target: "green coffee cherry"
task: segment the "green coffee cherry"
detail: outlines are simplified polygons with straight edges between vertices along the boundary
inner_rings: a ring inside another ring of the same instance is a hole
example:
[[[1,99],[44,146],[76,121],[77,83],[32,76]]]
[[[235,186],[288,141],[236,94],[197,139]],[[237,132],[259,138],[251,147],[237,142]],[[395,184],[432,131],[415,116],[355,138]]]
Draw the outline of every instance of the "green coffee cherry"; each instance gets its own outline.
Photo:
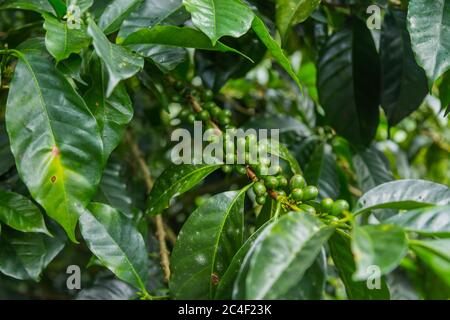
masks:
[[[225,162],[228,164],[234,164],[236,160],[236,155],[233,153],[227,153],[225,156]]]
[[[303,189],[306,185],[306,182],[303,176],[297,174],[293,176],[290,181],[290,186],[291,190],[301,188],[299,189]]]
[[[276,165],[274,168],[274,174],[281,174],[283,170],[281,166],[280,165]]]
[[[281,175],[277,177],[278,183],[280,188],[284,188],[288,186],[288,180],[283,176]]]
[[[225,117],[231,118],[230,117],[232,116],[232,112],[229,110],[226,109],[222,111],[222,115]]]
[[[203,97],[205,101],[210,101],[214,98],[214,94],[213,91],[209,90],[207,90],[203,93]]]
[[[222,111],[220,107],[219,107],[214,104],[214,108],[213,106],[210,111],[212,116],[217,120],[220,115]]]
[[[174,88],[179,91],[183,89],[184,89],[184,83],[181,81],[176,81],[174,85]]]
[[[264,195],[260,196],[257,196],[256,198],[256,202],[260,205],[264,205],[266,201],[266,196]]]
[[[305,201],[307,201],[315,199],[318,195],[319,191],[318,190],[315,186],[308,186],[303,189],[304,196],[303,197],[304,202]]]
[[[203,108],[209,111],[210,111],[216,107],[216,104],[214,102],[208,101],[210,102],[206,102],[203,106]]]
[[[242,165],[237,165],[235,169],[237,173],[241,174],[242,175],[246,175],[247,173],[246,167]]]
[[[228,125],[231,121],[231,119],[222,113],[222,114],[219,115],[218,120],[221,125]]]
[[[293,191],[292,189],[291,195],[292,199],[297,202],[299,202],[303,200],[303,195],[304,197],[303,190],[301,189],[294,189]]]
[[[343,200],[337,200],[333,205],[331,210],[331,214],[335,216],[337,216],[343,213],[344,211],[349,210],[349,205],[347,201]]]
[[[267,176],[265,177],[264,178],[265,184],[267,188],[274,190],[274,189],[278,188],[279,184],[278,179],[276,177],[272,176]]]
[[[305,212],[311,214],[316,214],[316,212],[315,208],[309,205],[304,204],[300,204],[302,205],[299,205],[299,209],[300,209]]]
[[[179,114],[179,118],[183,120],[187,120],[188,117],[191,113],[189,109],[184,109],[182,110],[181,110]]]
[[[339,220],[339,218],[335,216],[329,216],[328,219],[328,221],[333,222],[338,222]]]
[[[208,111],[207,110],[203,110],[197,114],[199,120],[206,121],[208,121],[210,117],[210,115]]]
[[[324,198],[321,202],[321,208],[323,212],[330,212],[332,208],[334,203],[333,199],[329,198]]]
[[[259,181],[253,185],[253,190],[257,196],[261,196],[266,194],[267,190],[265,184]]]
[[[231,173],[232,171],[232,166],[228,165],[224,165],[222,168],[222,171],[225,173]]]
[[[278,190],[277,193],[278,197],[285,197],[286,196],[286,192],[282,190]]]
[[[196,118],[194,114],[189,114],[186,120],[188,123],[193,124],[195,122]]]

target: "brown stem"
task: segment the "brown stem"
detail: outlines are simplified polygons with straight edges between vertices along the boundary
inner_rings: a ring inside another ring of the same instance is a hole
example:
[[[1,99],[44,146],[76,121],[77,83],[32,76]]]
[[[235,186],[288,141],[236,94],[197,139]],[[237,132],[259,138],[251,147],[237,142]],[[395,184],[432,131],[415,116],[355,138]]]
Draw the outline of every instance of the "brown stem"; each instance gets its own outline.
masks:
[[[156,235],[159,242],[160,248],[160,252],[161,266],[164,274],[164,278],[166,282],[170,279],[170,270],[169,253],[165,239],[166,239],[166,232],[164,227],[164,223],[161,215],[157,215],[152,219],[155,224],[156,228]],[[137,162],[139,168],[143,176],[144,181],[146,185],[147,194],[148,192],[149,194],[153,186],[153,180],[151,176],[150,171],[142,155],[142,153],[138,146],[135,142],[130,131],[128,131],[126,138],[131,148],[132,155]]]

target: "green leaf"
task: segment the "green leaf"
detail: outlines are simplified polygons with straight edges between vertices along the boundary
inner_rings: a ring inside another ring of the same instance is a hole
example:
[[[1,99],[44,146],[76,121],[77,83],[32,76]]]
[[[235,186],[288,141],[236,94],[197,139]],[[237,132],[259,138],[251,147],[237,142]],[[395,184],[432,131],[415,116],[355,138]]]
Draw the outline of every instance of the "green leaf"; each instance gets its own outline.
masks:
[[[252,28],[259,38],[264,44],[267,48],[273,57],[289,75],[293,79],[300,89],[303,88],[297,75],[293,69],[291,64],[289,60],[285,55],[279,44],[272,38],[263,21],[259,17],[255,16],[252,24]]]
[[[93,44],[97,54],[104,62],[109,76],[106,94],[108,98],[120,81],[130,78],[143,68],[144,63],[144,59],[130,52],[126,49],[120,46],[111,43],[98,27],[93,20],[89,20],[88,33],[93,38]]]
[[[214,297],[217,285],[236,253],[243,244],[244,204],[245,194],[249,186],[239,191],[232,191],[219,194],[210,198],[195,211],[191,215],[183,226],[172,253],[171,262],[172,275],[169,284],[171,294],[177,299],[210,299]]]
[[[450,204],[445,206],[427,207],[410,211],[396,215],[383,222],[389,224],[396,225],[406,230],[423,234],[442,236],[450,236]]]
[[[305,169],[305,177],[308,184],[314,185],[318,186],[320,198],[332,198],[334,199],[338,197],[340,189],[340,185],[336,165],[336,159],[333,153],[330,145],[322,143],[317,146],[310,159]]]
[[[119,42],[124,39],[129,35],[143,28],[152,28],[158,25],[178,25],[184,22],[190,17],[184,8],[181,0],[144,0],[144,3],[134,11],[124,20],[117,37]]]
[[[6,111],[6,125],[19,174],[35,200],[46,210],[47,214],[62,225],[72,241],[76,242],[74,231],[77,223],[79,211],[88,204],[95,192],[101,178],[102,156],[102,143],[96,121],[81,97],[76,92],[63,75],[40,53],[35,52],[24,54],[19,52],[19,59],[10,88]]]
[[[281,35],[282,39],[285,39],[289,28],[294,25],[302,22],[306,20],[310,15],[318,6],[321,0],[276,0],[276,21],[277,27]]]
[[[8,137],[3,122],[0,122],[0,175],[2,175],[11,169],[14,165],[14,159],[11,152]]]
[[[48,0],[6,0],[1,2],[0,3],[0,10],[5,9],[16,9],[36,11],[37,12],[42,13],[46,12],[54,14],[54,10],[50,4]]]
[[[53,16],[48,14],[44,14],[45,21],[44,28],[46,31],[45,43],[48,51],[56,60],[58,62],[67,58],[73,53],[79,53],[84,48],[89,47],[90,39],[86,32],[85,28],[81,27],[79,29],[69,28],[66,22],[61,22]]]
[[[41,273],[47,266],[59,253],[63,249],[64,245],[63,239],[56,237],[51,238],[46,235],[39,233],[25,233],[14,231],[7,232],[4,230],[0,239],[0,272],[10,277],[21,280],[25,280],[30,279],[38,281]]]
[[[133,106],[130,98],[123,83],[119,83],[112,92],[110,96],[106,98],[107,75],[107,71],[103,62],[96,54],[93,54],[90,61],[89,69],[89,74],[91,78],[91,83],[89,88],[84,97],[86,103],[97,120],[101,132],[103,143],[103,156],[105,164],[111,153],[118,145],[121,141],[127,125],[131,120],[133,116]]]
[[[148,264],[148,259],[146,247],[142,236],[133,225],[131,220],[127,219],[118,211],[110,206],[98,203],[91,203],[88,208],[80,216],[80,229],[83,237],[92,253],[99,259],[101,263],[111,271],[120,279],[129,283],[145,292],[145,285],[147,276]]]
[[[399,180],[382,184],[372,189],[366,193],[359,199],[354,211],[358,214],[372,210],[382,208],[405,209],[412,209],[434,205],[445,205],[450,204],[450,189],[444,185],[422,180],[404,179],[406,180]]]
[[[442,239],[438,240],[433,240],[421,241],[419,240],[411,241],[410,245],[412,249],[429,268],[439,277],[441,281],[445,283],[448,288],[450,288],[450,239]]]
[[[19,194],[2,190],[0,188],[0,221],[4,223],[12,228],[22,232],[40,232],[52,236],[47,229],[42,215],[40,211],[30,200]]]
[[[119,30],[122,23],[130,14],[132,12],[140,6],[144,0],[113,0],[105,9],[99,19],[98,24],[100,28],[105,34],[109,34]]]
[[[66,14],[67,8],[64,0],[48,0],[48,1],[51,5],[55,11],[58,17],[61,18]]]
[[[267,151],[268,153],[273,155],[284,160],[289,164],[291,171],[295,174],[301,174],[302,172],[300,166],[295,158],[287,148],[284,144],[282,144],[275,140],[268,139],[266,140],[261,140],[259,141],[259,145],[266,145],[267,147]]]
[[[216,293],[214,298],[217,300],[226,300],[232,299],[233,292],[233,288],[235,281],[238,276],[240,269],[244,262],[244,260],[249,251],[253,249],[257,240],[257,239],[261,239],[260,236],[264,231],[273,221],[269,220],[258,228],[245,242],[239,249],[233,257],[226,270],[220,280],[217,287]]]
[[[352,251],[354,256],[357,269],[353,275],[353,281],[364,280],[372,276],[371,267],[378,267],[380,276],[389,273],[397,267],[407,252],[408,246],[406,235],[402,229],[395,226],[385,225],[368,225],[363,227],[356,226],[353,232]]]
[[[425,71],[428,78],[429,87],[443,74],[450,68],[450,61],[448,57],[450,54],[450,29],[447,27],[450,23],[450,3],[445,0],[411,0],[409,3],[407,20],[408,24],[408,29],[411,36],[411,43],[418,63]]]
[[[380,49],[381,61],[381,104],[386,114],[390,126],[394,126],[418,108],[421,104],[428,92],[427,81],[425,73],[423,69],[416,64],[411,46],[411,41],[406,26],[406,14],[402,11],[393,9],[388,11],[384,18],[384,24],[382,29]]]
[[[386,158],[383,153],[378,150],[374,145],[366,149],[359,149],[353,156],[353,163],[358,184],[362,191],[366,192],[379,185],[393,180],[393,175],[391,171],[389,162]]]
[[[202,33],[194,29],[186,27],[166,26],[156,26],[150,29],[142,29],[129,35],[122,44],[129,47],[138,52],[145,52],[147,47],[144,45],[163,45],[188,48],[193,48],[203,50],[207,50],[225,52],[233,52],[245,56],[238,51],[218,41],[215,45],[212,45],[209,39]]]
[[[107,204],[117,209],[129,218],[133,218],[132,209],[132,200],[127,189],[127,186],[121,174],[121,164],[113,162],[107,164],[106,168],[104,169],[102,178],[99,187],[98,192],[95,198],[99,202]]]
[[[285,295],[301,280],[306,270],[313,264],[323,245],[332,234],[334,229],[323,224],[316,218],[312,216],[295,212],[291,212],[281,217],[276,223],[270,225],[270,230],[266,233],[264,238],[258,245],[252,254],[248,267],[248,271],[245,280],[245,299],[276,299]]]
[[[82,289],[76,296],[76,300],[130,300],[137,297],[135,288],[129,285],[125,282],[112,278],[110,279],[100,278],[95,280],[94,284],[90,287]]]
[[[365,281],[354,281],[351,276],[356,272],[356,267],[351,249],[350,237],[339,230],[338,232],[334,233],[328,242],[331,256],[336,267],[339,275],[344,284],[348,298],[352,300],[390,300],[390,295],[389,290],[383,276],[380,280],[381,289],[376,289],[370,290]]]
[[[199,183],[207,176],[222,166],[217,164],[209,165],[195,165],[183,164],[181,165],[174,165],[165,170],[157,180],[156,180],[148,199],[146,214],[155,215],[159,214],[168,207],[171,199],[176,196],[180,195],[189,190]]]
[[[254,15],[250,8],[239,0],[183,0],[183,3],[187,11],[191,13],[193,24],[211,39],[214,46],[222,36],[229,36],[237,38],[245,34],[250,29]]]
[[[447,116],[450,112],[450,72],[448,72],[443,75],[442,80],[439,86],[439,97],[441,104],[441,109],[444,110],[444,116]]]
[[[318,66],[318,86],[320,102],[325,111],[327,120],[338,133],[356,145],[369,145],[375,135],[379,121],[380,81],[380,67],[378,54],[371,33],[360,19],[353,19],[350,24],[345,26],[342,30],[336,33],[329,38],[320,55]]]
[[[58,70],[60,71],[71,81],[72,79],[86,86],[87,86],[87,83],[82,79],[81,74],[82,71],[85,66],[83,61],[81,57],[78,55],[71,55],[68,59],[61,61],[57,66]]]
[[[129,48],[145,57],[149,59],[164,73],[174,70],[178,65],[187,60],[188,56],[188,51],[184,48],[171,46],[161,45],[142,44],[138,45],[130,45]]]

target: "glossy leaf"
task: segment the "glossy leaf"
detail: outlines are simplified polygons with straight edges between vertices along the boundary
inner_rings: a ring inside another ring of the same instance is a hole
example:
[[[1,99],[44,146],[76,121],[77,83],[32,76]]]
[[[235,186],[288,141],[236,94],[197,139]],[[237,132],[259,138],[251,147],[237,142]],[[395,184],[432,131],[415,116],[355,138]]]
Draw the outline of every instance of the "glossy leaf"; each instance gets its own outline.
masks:
[[[133,116],[133,109],[131,100],[123,83],[119,83],[112,92],[110,96],[106,98],[107,76],[107,71],[103,62],[97,55],[92,55],[90,63],[90,69],[89,74],[91,78],[91,83],[90,87],[84,96],[85,101],[97,120],[98,125],[102,135],[104,160],[106,162],[112,152],[118,145],[122,139],[126,126],[131,120]]]
[[[450,54],[450,29],[447,27],[450,23],[450,3],[445,0],[410,0],[408,8],[408,29],[411,36],[411,42],[418,64],[423,67],[428,78],[429,86],[450,68],[450,61],[448,57]]]
[[[145,284],[147,276],[148,264],[147,250],[142,236],[133,225],[131,221],[123,216],[115,209],[106,205],[98,203],[91,203],[88,208],[80,215],[80,228],[82,235],[93,254],[100,260],[101,264],[105,266],[115,274],[120,279],[129,283],[145,292]]]
[[[9,141],[4,124],[5,123],[0,122],[0,175],[3,175],[5,173],[14,166],[14,159],[11,152],[10,147]]]
[[[399,10],[389,10],[385,16],[382,31],[380,48],[381,62],[381,87],[382,93],[381,100],[381,104],[387,116],[389,124],[393,126],[397,124],[420,106],[428,91],[427,81],[425,73],[423,69],[417,65],[411,46],[409,34],[406,28],[406,14]]]
[[[45,13],[44,17],[45,19],[44,28],[47,32],[46,33],[45,41],[47,49],[57,62],[66,59],[73,53],[79,53],[84,48],[89,46],[90,39],[86,32],[85,28],[81,27],[78,29],[68,27],[67,22],[62,22],[53,16]]]
[[[48,0],[48,1],[51,5],[55,11],[58,17],[61,18],[66,14],[67,8],[65,2],[65,0]]]
[[[143,28],[152,28],[158,25],[178,25],[184,22],[190,17],[184,8],[181,0],[144,0],[144,2],[124,20],[122,25],[118,34],[118,43],[120,39],[124,39],[129,35]]]
[[[0,10],[3,9],[18,9],[35,11],[41,13],[47,12],[50,13],[55,13],[54,10],[48,1],[49,0],[3,0],[5,1],[0,1]]]
[[[89,20],[88,33],[93,38],[93,44],[97,54],[104,61],[108,74],[108,83],[105,96],[110,97],[112,93],[120,81],[130,78],[143,68],[144,63],[144,59],[130,52],[126,49],[120,46],[111,43],[95,23],[93,20]]]
[[[0,221],[14,229],[24,232],[38,232],[50,235],[49,231],[47,229],[42,215],[40,211],[30,200],[19,194],[2,190],[0,188]]]
[[[318,86],[320,102],[325,111],[327,120],[338,133],[356,145],[369,145],[375,135],[379,120],[379,106],[380,96],[379,85],[380,67],[378,54],[371,34],[363,22],[355,18],[351,23],[329,38],[320,55],[318,66]]]
[[[396,225],[406,230],[423,234],[450,236],[450,204],[445,206],[427,207],[410,211],[396,215],[385,221],[384,223]]]
[[[390,168],[390,165],[383,153],[378,150],[375,146],[368,147],[370,148],[358,150],[353,156],[353,163],[355,170],[357,180],[359,186],[363,192],[366,192],[381,184],[388,182],[393,180],[393,175]]]
[[[102,158],[102,144],[96,121],[84,102],[65,78],[52,64],[38,53],[20,54],[19,59],[11,85],[7,103],[6,118],[7,130],[10,138],[12,151],[16,159],[17,170],[35,200],[44,207],[48,215],[60,223],[64,228],[72,241],[76,241],[74,233],[78,218],[78,214],[87,204],[95,193],[101,176]]]
[[[172,295],[177,299],[206,299],[214,297],[217,285],[226,271],[233,258],[243,243],[244,206],[245,194],[248,187],[238,191],[232,191],[216,195],[210,198],[195,211],[191,215],[181,230],[171,257],[171,267],[172,273],[169,285]]]
[[[383,276],[380,280],[380,289],[369,290],[366,281],[357,281],[353,280],[352,275],[356,272],[356,267],[351,249],[351,244],[350,237],[340,231],[334,233],[328,242],[331,256],[336,267],[339,275],[344,284],[348,298],[352,300],[389,300],[390,296],[389,290]]]
[[[96,280],[92,286],[87,288],[83,288],[76,296],[76,300],[130,300],[137,297],[135,288],[124,282],[120,280],[112,278],[113,279],[107,279],[101,278]]]
[[[161,71],[165,73],[174,70],[177,66],[186,61],[188,57],[188,53],[186,49],[179,47],[174,47],[172,46],[160,45],[142,44],[140,45],[130,45],[129,48],[147,58],[151,60]]]
[[[365,280],[372,276],[372,268],[376,267],[380,274],[378,275],[384,275],[390,272],[396,268],[407,253],[408,245],[405,233],[402,229],[394,226],[386,225],[369,225],[360,227],[354,227],[353,233],[352,250],[354,257],[356,266],[356,270],[352,277],[354,281]]]
[[[130,14],[132,12],[140,6],[144,0],[113,0],[105,9],[99,19],[98,24],[99,28],[106,34],[112,33],[118,30],[123,22]]]
[[[444,185],[422,180],[417,180],[407,179],[390,182],[377,186],[366,193],[359,199],[354,211],[358,214],[372,210],[382,208],[405,209],[412,209],[434,205],[445,205],[450,204],[450,189]]]
[[[61,238],[57,237],[50,238],[49,236],[39,233],[24,233],[15,231],[11,231],[7,233],[4,230],[0,239],[0,272],[10,277],[21,280],[25,280],[29,279],[38,281],[41,273],[53,259],[57,256],[64,246],[64,242]]]
[[[245,34],[250,29],[254,15],[249,7],[239,0],[183,0],[183,3],[187,11],[191,13],[193,24],[211,39],[214,46],[222,36],[229,36],[237,38]]]
[[[297,75],[293,69],[291,64],[289,60],[286,56],[278,43],[273,39],[264,23],[260,18],[255,16],[252,25],[252,29],[267,48],[273,57],[280,65],[289,75],[293,79],[300,89],[303,88]]]
[[[302,22],[307,19],[310,15],[319,5],[321,0],[276,0],[276,21],[277,27],[283,39],[287,34],[289,28],[294,25]]]
[[[319,194],[320,198],[331,198],[335,199],[339,195],[340,187],[339,179],[336,166],[336,159],[332,152],[331,146],[327,144],[319,144],[311,156],[311,158],[305,169],[305,177],[308,184],[317,186],[319,190]]]
[[[270,226],[270,229],[253,253],[248,267],[248,271],[245,280],[245,299],[276,299],[285,295],[295,285],[301,280],[305,272],[313,263],[324,244],[333,232],[333,228],[325,226],[315,217],[295,212],[290,212],[280,218],[277,222]]]
[[[80,13],[84,13],[85,12],[94,4],[94,0],[67,0],[68,8],[74,7],[78,7],[80,9]]]
[[[154,215],[159,214],[168,207],[171,199],[176,196],[184,193],[192,188],[200,182],[207,176],[222,166],[220,165],[192,165],[185,164],[181,165],[174,165],[165,170],[157,180],[156,180],[148,199],[147,206],[147,214]]]

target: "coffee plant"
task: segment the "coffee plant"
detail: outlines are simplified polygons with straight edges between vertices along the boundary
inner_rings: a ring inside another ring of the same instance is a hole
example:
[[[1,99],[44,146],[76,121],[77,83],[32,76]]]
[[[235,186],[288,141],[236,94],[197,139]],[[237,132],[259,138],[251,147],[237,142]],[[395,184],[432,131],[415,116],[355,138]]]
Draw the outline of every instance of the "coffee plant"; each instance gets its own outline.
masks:
[[[447,114],[450,109],[450,0],[77,0],[0,0],[0,299],[449,299],[450,295],[450,130]]]

